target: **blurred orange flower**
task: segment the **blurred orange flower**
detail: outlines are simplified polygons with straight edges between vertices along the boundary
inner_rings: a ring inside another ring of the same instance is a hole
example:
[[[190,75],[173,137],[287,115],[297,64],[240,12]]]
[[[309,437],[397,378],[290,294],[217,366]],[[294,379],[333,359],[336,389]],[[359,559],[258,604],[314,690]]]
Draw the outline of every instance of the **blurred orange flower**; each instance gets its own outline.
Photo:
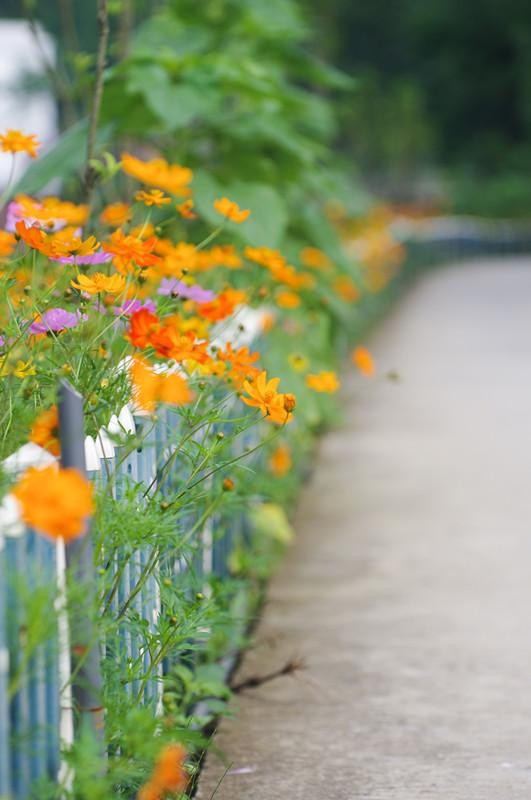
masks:
[[[78,227],[84,224],[88,217],[88,205],[78,205],[68,201],[64,201],[52,196],[36,199],[24,194],[18,194],[14,200],[17,215],[39,221],[46,227],[54,227],[58,222]]]
[[[21,505],[22,518],[27,525],[53,538],[61,538],[68,541],[85,534],[87,520],[93,512],[93,486],[74,468],[62,469],[51,465],[43,469],[30,468],[22,475],[12,492]]]
[[[157,187],[177,196],[189,196],[191,191],[187,184],[191,182],[193,175],[192,170],[177,164],[171,165],[163,158],[158,158],[145,162],[125,152],[121,159],[122,167],[125,172],[145,184]]]
[[[0,257],[5,257],[11,255],[16,244],[16,239],[13,233],[4,230],[0,230]]]
[[[305,381],[307,386],[315,391],[323,393],[332,393],[338,390],[340,386],[336,373],[332,371],[323,371],[316,374],[307,374]]]
[[[279,307],[287,309],[292,309],[296,308],[300,305],[301,301],[300,297],[294,292],[286,290],[286,291],[279,292],[276,296],[276,301]]]
[[[142,190],[135,193],[135,199],[149,207],[153,206],[157,207],[161,207],[170,203],[172,198],[164,194],[164,192],[159,189],[152,189],[148,191]]]
[[[193,211],[194,206],[194,202],[191,197],[180,204],[176,204],[176,208],[182,218],[187,219],[196,219],[198,215]]]
[[[215,209],[218,213],[231,221],[239,224],[245,221],[250,215],[251,211],[248,209],[241,209],[238,204],[223,196],[222,198],[216,199],[213,204]]]
[[[198,304],[197,313],[204,318],[214,322],[222,320],[231,315],[234,311],[237,305],[246,301],[247,294],[243,291],[230,288],[221,292],[214,300],[204,303]]]
[[[333,283],[333,287],[336,293],[343,299],[348,302],[354,302],[358,300],[360,296],[359,290],[354,282],[350,277],[344,275],[335,279]]]
[[[130,205],[127,203],[118,202],[107,205],[100,214],[100,220],[103,224],[107,224],[111,227],[118,227],[125,224],[130,221],[131,215]]]
[[[164,746],[158,757],[151,777],[148,782],[141,787],[137,796],[137,800],[161,800],[167,793],[175,794],[184,792],[188,784],[189,778],[184,766],[186,752],[180,744],[170,744]]]
[[[153,412],[158,402],[176,405],[183,405],[192,401],[193,395],[189,388],[186,380],[181,376],[175,373],[162,372],[156,373],[146,360],[136,357],[133,361],[130,371],[133,388],[133,396],[138,405],[145,411]]]
[[[31,429],[29,439],[36,444],[47,450],[54,455],[58,456],[60,452],[59,433],[58,407],[54,405],[49,409],[42,411],[35,420]]]
[[[269,459],[269,467],[272,473],[277,476],[282,476],[288,472],[292,465],[292,460],[290,448],[285,444],[280,444],[272,453]]]
[[[362,374],[367,377],[371,377],[375,372],[375,366],[373,358],[369,351],[365,347],[359,346],[352,352],[351,357],[352,361]]]
[[[313,247],[306,247],[301,250],[300,255],[301,262],[307,267],[314,269],[327,269],[332,266],[331,262],[327,255],[320,249]]]

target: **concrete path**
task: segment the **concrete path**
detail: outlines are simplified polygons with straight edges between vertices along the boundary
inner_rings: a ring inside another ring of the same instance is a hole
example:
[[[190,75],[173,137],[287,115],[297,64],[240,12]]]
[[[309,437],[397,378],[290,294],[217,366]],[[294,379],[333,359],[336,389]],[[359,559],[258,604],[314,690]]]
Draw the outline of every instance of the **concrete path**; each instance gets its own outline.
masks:
[[[232,767],[217,790],[214,800],[432,800],[529,800],[531,796],[531,259],[460,264],[429,274],[403,298],[369,342],[382,373],[392,367],[402,375],[401,383],[352,377],[344,381],[345,424],[323,439],[315,473],[302,497],[296,523],[299,537],[271,585],[267,607],[240,676],[271,671],[293,656],[304,658],[308,668],[296,677],[280,679],[237,697],[235,719],[223,722],[215,743]],[[226,767],[213,752],[208,758],[197,797],[210,799]]]

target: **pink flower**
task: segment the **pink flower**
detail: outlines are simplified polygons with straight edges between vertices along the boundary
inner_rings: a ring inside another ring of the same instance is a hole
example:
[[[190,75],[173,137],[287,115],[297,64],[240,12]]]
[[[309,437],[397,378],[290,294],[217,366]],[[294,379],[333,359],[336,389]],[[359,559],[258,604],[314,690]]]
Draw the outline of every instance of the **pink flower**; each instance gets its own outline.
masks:
[[[101,251],[90,254],[79,256],[74,255],[56,258],[50,259],[62,264],[89,265],[100,264],[109,262],[112,258],[112,254]]]
[[[36,320],[30,325],[29,330],[31,334],[38,334],[47,333],[51,331],[56,332],[75,327],[81,322],[87,319],[87,315],[83,315],[79,311],[75,312],[70,312],[61,308],[52,308],[42,314],[40,320]]]
[[[191,286],[175,278],[163,278],[157,292],[158,294],[168,296],[177,296],[194,301],[198,303],[204,303],[212,301],[215,297],[215,293],[202,287],[197,284]]]
[[[145,309],[153,313],[156,311],[156,305],[152,300],[148,299],[143,303],[137,299],[130,300],[127,300],[122,306],[114,308],[113,310],[116,315],[130,315],[140,310]]]

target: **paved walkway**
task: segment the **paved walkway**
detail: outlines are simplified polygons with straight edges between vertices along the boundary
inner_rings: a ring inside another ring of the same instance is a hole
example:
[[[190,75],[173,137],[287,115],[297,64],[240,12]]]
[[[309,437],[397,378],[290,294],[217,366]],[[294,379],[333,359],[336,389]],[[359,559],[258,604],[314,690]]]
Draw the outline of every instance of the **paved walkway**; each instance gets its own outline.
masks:
[[[323,439],[315,475],[304,491],[296,523],[298,538],[272,584],[264,616],[256,635],[256,646],[247,656],[240,676],[273,670],[293,656],[303,657],[308,668],[296,677],[280,679],[237,697],[235,720],[223,721],[216,743],[232,766],[215,795],[215,800],[514,800],[531,799],[531,260],[517,259],[453,265],[428,275],[402,299],[369,342],[381,370],[397,369],[402,381],[347,379],[344,388],[346,424]],[[225,768],[214,752],[208,758],[198,795],[203,800],[210,798]]]

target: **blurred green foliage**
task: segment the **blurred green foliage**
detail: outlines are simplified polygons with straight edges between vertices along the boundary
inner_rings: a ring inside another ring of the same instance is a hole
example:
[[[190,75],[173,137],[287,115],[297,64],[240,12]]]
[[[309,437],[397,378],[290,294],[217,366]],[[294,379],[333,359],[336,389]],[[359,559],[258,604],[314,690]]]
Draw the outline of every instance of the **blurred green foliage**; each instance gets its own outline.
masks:
[[[446,168],[450,195],[455,209],[498,214],[529,213],[531,206],[525,185],[531,161],[531,4],[525,0],[467,0],[372,0],[371,4],[344,0],[306,0],[322,32],[322,52],[350,74],[372,76],[354,104],[344,113],[351,126],[346,142],[372,178],[386,171],[392,180],[402,173],[407,152],[407,180],[411,181],[427,162]],[[395,109],[396,98],[406,88],[417,107]],[[396,146],[395,160],[388,164],[388,154]],[[367,143],[371,160],[366,167]],[[363,118],[368,125],[358,132]]]
[[[171,161],[191,166],[194,171],[194,192],[198,208],[207,221],[213,215],[212,198],[226,194],[254,213],[243,234],[255,245],[277,246],[293,252],[310,243],[327,250],[331,257],[348,268],[334,230],[324,213],[327,201],[339,201],[349,214],[365,209],[368,201],[353,179],[350,165],[333,151],[338,129],[331,97],[351,95],[355,81],[317,56],[307,15],[296,0],[204,0],[199,4],[191,0],[164,0],[132,29],[126,47],[119,51],[113,38],[105,84],[100,130],[100,146],[119,155],[125,148],[149,157],[161,152]],[[30,169],[19,189],[33,192],[42,187],[63,161],[65,174],[83,166],[82,129],[79,122],[65,133],[55,152],[42,158]],[[121,24],[113,22],[117,34]]]

